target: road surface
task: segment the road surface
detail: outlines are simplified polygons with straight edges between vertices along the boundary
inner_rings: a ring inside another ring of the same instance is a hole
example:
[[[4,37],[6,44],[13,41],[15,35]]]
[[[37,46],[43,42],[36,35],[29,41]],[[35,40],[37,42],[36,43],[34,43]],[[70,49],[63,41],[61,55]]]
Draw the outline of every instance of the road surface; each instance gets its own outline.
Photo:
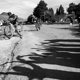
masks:
[[[11,69],[7,74],[7,76],[5,80],[79,80],[80,78],[80,62],[79,64],[80,58],[80,32],[77,26],[71,26],[67,24],[63,25],[59,25],[56,24],[52,25],[42,25],[41,30],[37,32],[34,26],[35,25],[24,25],[23,27],[23,31],[22,33],[23,37],[18,44],[14,52],[14,57],[13,64]]]

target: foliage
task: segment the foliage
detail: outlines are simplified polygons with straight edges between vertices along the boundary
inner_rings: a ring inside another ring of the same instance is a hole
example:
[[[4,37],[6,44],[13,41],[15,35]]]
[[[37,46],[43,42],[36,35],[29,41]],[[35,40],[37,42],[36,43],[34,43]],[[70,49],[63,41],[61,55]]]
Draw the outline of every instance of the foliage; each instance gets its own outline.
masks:
[[[44,22],[46,21],[49,22],[54,22],[55,21],[54,18],[54,10],[51,8],[48,9],[47,4],[42,0],[41,0],[35,9],[34,8],[33,14],[34,16],[40,19]]]
[[[62,5],[60,5],[59,8],[56,9],[55,18],[55,19],[58,23],[66,14],[64,13],[64,9]]]
[[[79,4],[77,5],[76,6],[74,11],[76,16],[76,17],[80,17],[80,4]]]
[[[34,23],[35,18],[34,17],[32,14],[28,16],[30,17],[27,18],[27,22],[25,23]]]
[[[56,15],[60,15],[64,14],[64,9],[62,5],[60,5],[59,8],[56,9]]]
[[[51,8],[49,8],[46,12],[45,10],[45,14],[44,18],[45,16],[45,21],[47,21],[51,23],[55,22],[54,15],[54,10]]]
[[[80,3],[76,5],[75,3],[71,3],[70,2],[69,7],[67,10],[69,14],[72,14],[74,11],[75,15],[76,20],[77,18],[78,23],[80,23]]]
[[[64,9],[62,5],[60,5],[59,10],[59,14],[61,14],[59,15],[64,14]]]
[[[68,14],[72,14],[72,12],[74,12],[76,8],[76,4],[74,3],[70,3],[69,5],[69,9],[68,7],[67,10]]]
[[[33,15],[36,16],[38,18],[42,18],[43,15],[44,17],[44,13],[47,9],[48,11],[47,4],[42,0],[41,0],[35,9],[34,8]]]
[[[56,15],[57,15],[61,14],[59,13],[59,9],[57,7],[56,11]]]

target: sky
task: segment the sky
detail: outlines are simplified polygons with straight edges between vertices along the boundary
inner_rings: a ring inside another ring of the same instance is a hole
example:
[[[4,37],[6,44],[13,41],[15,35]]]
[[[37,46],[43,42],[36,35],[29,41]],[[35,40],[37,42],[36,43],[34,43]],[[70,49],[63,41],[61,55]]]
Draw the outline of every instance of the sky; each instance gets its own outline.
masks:
[[[25,18],[25,19],[31,14],[32,14],[34,8],[36,7],[40,0],[0,0],[0,13],[5,12],[11,12],[19,16],[20,17]],[[48,9],[49,8],[53,8],[54,12],[56,9],[57,8],[58,8],[61,3],[66,11],[67,6],[68,8],[69,3],[73,2],[77,4],[80,3],[80,0],[44,0],[47,4]]]

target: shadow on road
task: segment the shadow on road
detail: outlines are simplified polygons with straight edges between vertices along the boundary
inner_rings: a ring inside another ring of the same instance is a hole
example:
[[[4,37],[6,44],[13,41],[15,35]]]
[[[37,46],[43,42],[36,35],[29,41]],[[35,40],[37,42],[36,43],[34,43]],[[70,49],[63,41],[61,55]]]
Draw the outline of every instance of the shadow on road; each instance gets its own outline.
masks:
[[[64,29],[72,31],[72,35],[76,37],[80,37],[80,29],[78,25],[76,25],[71,27],[66,28],[68,27],[64,28],[57,28],[59,29],[63,29],[66,30]]]
[[[33,70],[26,67],[16,66],[13,67],[13,70],[16,72],[8,72],[7,74],[19,75],[28,76],[29,78],[29,80],[31,80],[35,78],[40,79],[38,80],[42,80],[44,78],[52,78],[64,80],[79,80],[80,78],[80,73],[78,72],[73,72],[58,70],[52,69],[54,70],[43,68],[35,64],[50,64],[55,65],[55,64],[64,66],[69,67],[73,67],[80,68],[80,63],[79,65],[80,57],[80,53],[77,52],[80,52],[80,44],[74,44],[70,42],[79,42],[79,40],[73,40],[63,39],[65,40],[59,39],[61,40],[47,40],[48,42],[45,41],[41,46],[44,46],[45,49],[41,49],[37,48],[36,47],[36,51],[38,49],[39,51],[41,50],[45,50],[49,53],[41,53],[44,55],[40,55],[36,53],[31,53],[33,54],[29,55],[17,56],[17,61],[18,59],[19,63],[27,64],[33,67]],[[30,59],[32,59],[32,61],[28,61],[22,58],[25,57],[26,57],[29,56]],[[68,42],[66,45],[65,42]],[[78,48],[75,48],[76,47]]]
[[[30,30],[24,30],[24,33],[26,31],[30,32],[37,31],[36,29],[32,30],[34,29]]]
[[[75,69],[80,68],[80,61],[79,63],[80,59],[80,40],[78,39],[56,39],[54,40],[45,40],[45,41],[41,43],[41,46],[45,47],[43,48],[45,49],[41,48],[32,48],[38,51],[46,51],[46,53],[39,54],[35,53],[32,52],[30,55],[17,56],[18,63],[27,64],[33,67],[33,69],[32,69],[25,67],[19,66],[17,65],[12,68],[14,71],[15,72],[10,72],[6,73],[7,74],[17,75],[28,76],[29,78],[29,80],[31,80],[35,78],[41,80],[43,80],[45,78],[51,78],[65,80],[79,80],[80,78],[80,72],[65,71],[64,69],[64,71],[59,69],[60,70],[54,69],[45,68],[46,65],[44,67],[44,68],[41,67],[35,64],[43,64],[54,65],[59,65],[68,67],[75,68]],[[28,61],[23,58],[25,57],[29,57],[32,61]],[[5,73],[0,73],[1,74],[5,74]]]

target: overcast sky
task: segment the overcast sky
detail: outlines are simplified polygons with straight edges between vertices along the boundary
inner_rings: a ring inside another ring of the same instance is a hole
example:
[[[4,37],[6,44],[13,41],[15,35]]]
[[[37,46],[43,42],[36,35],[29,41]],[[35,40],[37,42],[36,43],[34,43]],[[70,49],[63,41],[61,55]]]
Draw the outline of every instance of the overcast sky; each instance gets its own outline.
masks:
[[[5,12],[9,12],[9,11],[16,14],[21,17],[23,18],[27,18],[31,13],[32,15],[33,10],[39,2],[41,0],[0,0],[0,13]],[[80,3],[80,0],[44,0],[48,5],[46,6],[51,7],[55,10],[61,3],[65,9],[68,7],[69,3],[73,2],[77,4],[78,3]]]

